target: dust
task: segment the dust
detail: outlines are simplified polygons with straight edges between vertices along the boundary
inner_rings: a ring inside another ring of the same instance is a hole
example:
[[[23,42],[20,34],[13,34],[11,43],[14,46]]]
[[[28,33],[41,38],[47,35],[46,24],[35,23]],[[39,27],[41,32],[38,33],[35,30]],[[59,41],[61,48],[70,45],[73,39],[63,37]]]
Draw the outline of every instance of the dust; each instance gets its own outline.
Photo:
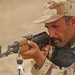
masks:
[[[43,4],[47,1],[45,0],[0,0],[0,45],[2,45],[2,52],[5,52],[7,50],[7,46],[11,44],[16,40],[23,37],[25,35],[30,34],[34,34],[47,30],[44,27],[44,25],[34,24],[33,22],[42,15],[43,9]],[[17,66],[16,60],[17,56],[17,54],[11,54],[13,55],[9,55],[8,57],[1,58],[0,61],[0,75],[15,75],[15,71]],[[31,72],[30,71],[32,66],[31,61],[33,59],[28,59],[30,60],[24,60],[25,72],[26,75],[31,75]]]

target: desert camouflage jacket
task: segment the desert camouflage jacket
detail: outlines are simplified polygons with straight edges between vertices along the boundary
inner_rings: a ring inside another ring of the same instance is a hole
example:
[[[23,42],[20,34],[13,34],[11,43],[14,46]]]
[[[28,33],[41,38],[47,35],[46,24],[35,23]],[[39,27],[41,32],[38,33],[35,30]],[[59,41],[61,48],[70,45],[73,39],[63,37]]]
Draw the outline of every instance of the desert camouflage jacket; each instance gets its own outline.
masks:
[[[75,62],[70,66],[66,68],[67,67],[62,67],[62,69],[61,69],[56,65],[51,62],[51,61],[46,58],[46,59],[43,65],[40,69],[35,65],[33,67],[31,71],[32,73],[32,75],[75,75]],[[71,45],[71,48],[74,48],[75,47],[75,43]]]

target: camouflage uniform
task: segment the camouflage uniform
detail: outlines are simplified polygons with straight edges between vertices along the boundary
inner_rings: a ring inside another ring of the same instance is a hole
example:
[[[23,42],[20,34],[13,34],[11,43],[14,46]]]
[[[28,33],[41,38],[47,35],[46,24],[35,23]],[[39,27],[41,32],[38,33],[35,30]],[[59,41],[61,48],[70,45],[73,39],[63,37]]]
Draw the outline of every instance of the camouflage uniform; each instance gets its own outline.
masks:
[[[31,71],[33,75],[46,75],[46,74],[48,71],[49,69],[50,71],[50,73],[48,75],[75,75],[75,63],[74,63],[70,66],[66,68],[67,67],[62,67],[62,69],[61,69],[56,65],[51,62],[51,61],[46,58],[46,59],[42,67],[39,69],[36,64],[33,66],[32,71]],[[74,48],[75,47],[75,43],[71,45],[71,48]]]
[[[73,0],[66,0],[68,1],[64,0],[60,0],[62,1],[58,0],[58,3],[57,0],[53,1],[55,0],[53,0],[50,2],[45,3],[44,8],[45,6],[45,10],[42,17],[35,21],[35,23],[45,23],[46,21],[46,23],[55,21],[63,16],[75,16],[75,1]],[[46,58],[46,59],[42,67],[39,69],[36,64],[33,66],[32,71],[31,71],[33,75],[47,75],[45,74],[50,75],[75,75],[75,63],[74,63],[70,66],[66,68],[64,67],[61,69],[56,65],[51,62],[51,61]],[[71,45],[71,48],[74,48],[75,47],[75,43]],[[50,71],[49,73],[47,72]]]
[[[42,67],[41,68],[40,70],[36,65],[33,67],[31,73],[32,71],[32,75],[46,75],[46,74],[48,71],[49,69],[51,71],[48,75],[75,75],[75,63],[73,63],[70,67],[66,68],[64,66],[61,70],[58,66],[55,65],[47,59],[46,59]]]

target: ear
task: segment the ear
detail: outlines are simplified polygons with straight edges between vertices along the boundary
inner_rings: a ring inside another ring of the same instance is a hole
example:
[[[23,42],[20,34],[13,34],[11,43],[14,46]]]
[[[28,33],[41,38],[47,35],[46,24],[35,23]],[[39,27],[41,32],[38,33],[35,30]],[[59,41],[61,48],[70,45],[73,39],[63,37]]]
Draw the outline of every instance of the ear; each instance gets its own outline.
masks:
[[[70,21],[70,23],[74,28],[75,26],[75,17],[72,17]]]

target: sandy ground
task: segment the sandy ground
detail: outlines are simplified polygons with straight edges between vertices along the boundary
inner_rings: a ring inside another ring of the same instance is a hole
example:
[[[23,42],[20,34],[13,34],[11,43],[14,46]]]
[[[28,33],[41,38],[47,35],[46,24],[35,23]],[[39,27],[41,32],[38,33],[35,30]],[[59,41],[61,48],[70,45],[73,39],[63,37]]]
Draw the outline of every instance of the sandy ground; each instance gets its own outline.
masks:
[[[2,45],[2,52],[6,51],[7,50],[7,46],[11,44],[18,39],[25,35],[30,34],[36,34],[45,30],[47,29],[45,29],[43,24],[39,25],[41,24],[34,24],[33,22],[42,15],[43,9],[43,4],[48,0],[0,0],[0,45]],[[0,75],[15,75],[15,71],[17,66],[16,60],[17,56],[17,54],[11,54],[13,55],[9,55],[8,57],[1,58],[0,61]],[[24,64],[25,72],[26,75],[31,75],[31,72],[30,71],[32,66],[31,61],[33,59],[28,59],[30,60],[24,60]]]

